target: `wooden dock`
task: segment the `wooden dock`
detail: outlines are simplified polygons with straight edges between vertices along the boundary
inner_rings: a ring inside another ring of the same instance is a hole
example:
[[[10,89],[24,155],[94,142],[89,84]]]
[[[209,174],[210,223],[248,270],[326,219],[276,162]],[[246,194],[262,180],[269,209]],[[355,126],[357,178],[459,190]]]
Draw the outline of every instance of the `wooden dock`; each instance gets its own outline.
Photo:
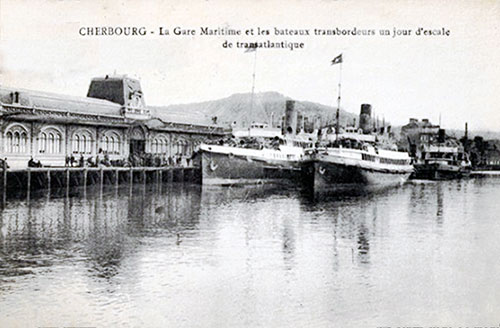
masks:
[[[51,189],[64,188],[68,190],[73,187],[85,187],[89,185],[100,185],[101,189],[105,185],[115,185],[141,183],[145,184],[150,183],[172,183],[176,182],[197,183],[201,183],[200,169],[196,167],[176,166],[166,166],[162,167],[48,167],[36,168],[14,169],[3,168],[2,172],[0,192],[4,203],[9,193],[13,193],[21,191],[26,191],[28,198],[32,191],[44,189],[50,191]]]

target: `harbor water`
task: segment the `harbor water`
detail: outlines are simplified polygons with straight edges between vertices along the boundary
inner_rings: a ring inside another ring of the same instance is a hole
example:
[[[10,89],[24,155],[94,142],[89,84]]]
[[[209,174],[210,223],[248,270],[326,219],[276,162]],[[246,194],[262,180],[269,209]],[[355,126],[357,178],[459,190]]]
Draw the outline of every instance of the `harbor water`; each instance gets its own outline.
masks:
[[[80,188],[10,199],[0,213],[0,327],[409,327],[499,327],[500,260],[500,178],[454,181],[412,183],[378,193],[322,197],[318,198],[303,191],[274,186],[210,187],[182,184],[160,185],[156,184]]]

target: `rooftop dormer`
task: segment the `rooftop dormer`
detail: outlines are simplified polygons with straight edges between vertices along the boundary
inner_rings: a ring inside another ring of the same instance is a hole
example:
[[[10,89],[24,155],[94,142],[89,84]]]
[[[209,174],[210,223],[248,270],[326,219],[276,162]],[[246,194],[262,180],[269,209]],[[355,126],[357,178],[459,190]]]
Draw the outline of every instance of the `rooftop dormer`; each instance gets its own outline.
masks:
[[[96,78],[92,79],[87,96],[88,97],[107,100],[122,105],[122,115],[128,118],[141,120],[142,119],[150,119],[150,111],[146,108],[143,94],[139,80],[128,77],[126,75],[120,76],[109,76],[107,75],[103,78]]]

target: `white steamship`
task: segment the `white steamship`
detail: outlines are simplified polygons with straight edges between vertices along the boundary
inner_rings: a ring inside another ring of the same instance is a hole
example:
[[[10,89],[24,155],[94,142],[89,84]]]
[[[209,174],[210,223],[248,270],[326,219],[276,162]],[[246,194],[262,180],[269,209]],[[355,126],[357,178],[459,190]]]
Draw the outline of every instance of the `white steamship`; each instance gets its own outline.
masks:
[[[297,115],[293,101],[287,101],[286,106],[285,127],[285,134],[281,134],[281,130],[270,128],[264,124],[253,124],[246,133],[232,131],[236,137],[221,144],[200,144],[201,155],[202,183],[213,185],[255,184],[266,182],[285,182],[301,180],[303,167],[310,162],[313,143],[308,137],[300,137],[296,135]]]
[[[370,190],[388,187],[404,183],[413,171],[410,156],[405,152],[398,151],[394,143],[390,144],[389,133],[385,131],[381,134],[374,134],[371,128],[371,105],[363,104],[361,108],[359,128],[347,128],[336,134],[334,141],[322,141],[322,147],[318,148],[313,163],[314,173],[311,181],[315,191],[327,191]]]

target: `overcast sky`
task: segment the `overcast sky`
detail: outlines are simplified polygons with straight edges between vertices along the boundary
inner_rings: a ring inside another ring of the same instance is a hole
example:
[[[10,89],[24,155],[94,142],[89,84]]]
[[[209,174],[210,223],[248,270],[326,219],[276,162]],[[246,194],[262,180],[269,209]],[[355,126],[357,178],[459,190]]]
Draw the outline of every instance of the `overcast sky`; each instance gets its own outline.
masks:
[[[342,107],[357,114],[361,103],[371,103],[377,114],[396,124],[405,124],[410,117],[428,118],[437,123],[441,112],[443,127],[462,128],[467,120],[471,129],[488,129],[500,131],[500,29],[500,1],[381,1],[377,4],[367,1],[128,1],[114,1],[0,0],[0,84],[8,86],[85,96],[91,78],[116,72],[140,78],[147,104],[158,105],[197,102],[225,97],[232,94],[251,91],[254,55],[238,49],[222,49],[223,41],[277,41],[304,42],[306,48],[294,50],[258,50],[257,55],[255,92],[276,91],[293,98],[332,105],[336,103],[339,65],[331,66],[329,61],[343,52],[342,81]],[[243,30],[260,27],[271,30],[272,36],[207,37],[203,36],[158,36],[159,27],[172,30],[176,26],[200,32],[200,27],[227,27]],[[283,29],[336,29],[374,29],[377,36],[274,36],[274,26]],[[147,36],[114,37],[104,36],[79,36],[79,28],[94,26],[143,26],[149,31]],[[450,29],[450,36],[415,36],[415,30],[421,27],[427,29]],[[383,37],[378,35],[380,29],[412,29],[411,36]]]

